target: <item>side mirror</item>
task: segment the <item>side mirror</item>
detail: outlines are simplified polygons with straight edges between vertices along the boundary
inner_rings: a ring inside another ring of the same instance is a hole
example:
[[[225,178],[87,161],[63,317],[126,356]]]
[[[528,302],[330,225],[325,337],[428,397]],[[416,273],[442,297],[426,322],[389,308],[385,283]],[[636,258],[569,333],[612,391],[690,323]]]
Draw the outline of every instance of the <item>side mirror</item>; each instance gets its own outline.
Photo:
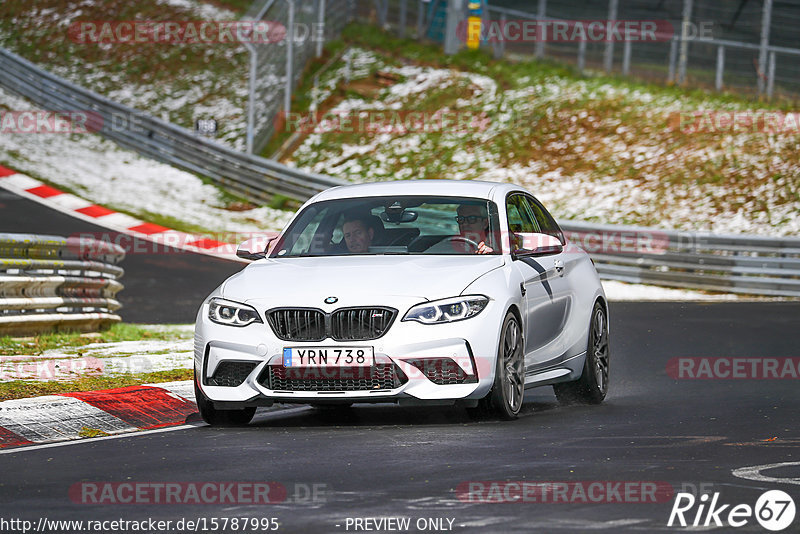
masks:
[[[563,250],[563,246],[558,238],[546,234],[538,233],[512,233],[512,256],[516,257],[533,256],[541,256],[561,253]]]
[[[247,240],[241,244],[237,249],[236,255],[240,258],[251,260],[258,260],[266,257],[268,250],[271,245],[277,238],[277,236],[270,237],[266,236],[259,236]]]

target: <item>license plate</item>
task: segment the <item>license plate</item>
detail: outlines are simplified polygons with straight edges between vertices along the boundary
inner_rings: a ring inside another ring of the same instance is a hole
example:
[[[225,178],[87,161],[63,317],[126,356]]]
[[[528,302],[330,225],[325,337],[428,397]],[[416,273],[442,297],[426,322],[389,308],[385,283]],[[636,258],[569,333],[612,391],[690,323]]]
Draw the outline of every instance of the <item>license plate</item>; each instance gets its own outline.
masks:
[[[373,347],[292,347],[283,349],[283,363],[285,368],[332,367],[371,367],[374,362],[374,356]]]

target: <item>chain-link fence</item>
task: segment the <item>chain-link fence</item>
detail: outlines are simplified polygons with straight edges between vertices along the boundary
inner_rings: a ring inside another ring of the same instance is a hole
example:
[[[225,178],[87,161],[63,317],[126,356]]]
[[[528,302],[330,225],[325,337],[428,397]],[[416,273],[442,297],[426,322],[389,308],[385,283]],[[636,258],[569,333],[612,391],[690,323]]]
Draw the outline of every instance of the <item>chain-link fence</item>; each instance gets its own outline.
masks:
[[[264,22],[270,24],[269,39],[255,39],[246,45],[250,54],[250,80],[248,114],[247,149],[249,153],[259,153],[272,136],[276,119],[282,111],[289,111],[292,90],[298,83],[309,60],[322,54],[322,44],[338,36],[344,26],[353,19],[354,2],[350,0],[258,0],[252,4],[244,18],[248,20]]]
[[[732,89],[738,92],[796,99],[800,94],[800,0],[488,0],[480,1],[485,32],[483,46],[489,47],[498,57],[520,55],[556,59],[574,64],[580,69],[603,70],[633,75],[647,80],[675,82],[710,89]],[[463,25],[468,13],[468,0],[356,0],[356,14],[362,20],[378,23],[401,34],[421,36],[426,39],[446,42],[442,17],[449,3],[457,2],[461,7]],[[518,29],[525,23],[564,21],[615,21],[653,23],[657,29],[654,41],[641,38],[605,40],[572,36],[573,23],[566,38],[547,38],[542,32],[525,34],[509,32],[508,28]]]

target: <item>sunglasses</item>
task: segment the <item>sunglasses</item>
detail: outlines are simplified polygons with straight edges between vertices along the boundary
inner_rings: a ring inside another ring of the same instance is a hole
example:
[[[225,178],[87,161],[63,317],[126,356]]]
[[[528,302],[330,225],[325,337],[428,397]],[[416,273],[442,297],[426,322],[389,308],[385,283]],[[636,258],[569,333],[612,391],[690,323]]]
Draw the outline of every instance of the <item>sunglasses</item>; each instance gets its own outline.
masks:
[[[468,216],[455,216],[456,221],[460,224],[466,222],[473,224],[482,220],[487,219],[487,217],[483,216],[473,215]]]

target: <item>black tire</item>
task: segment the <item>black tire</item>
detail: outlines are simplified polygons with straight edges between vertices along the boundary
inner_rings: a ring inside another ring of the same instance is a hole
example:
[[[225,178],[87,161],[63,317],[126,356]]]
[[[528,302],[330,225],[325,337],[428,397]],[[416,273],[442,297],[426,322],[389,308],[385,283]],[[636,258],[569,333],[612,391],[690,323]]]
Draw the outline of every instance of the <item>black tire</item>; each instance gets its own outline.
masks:
[[[524,398],[524,364],[522,334],[518,319],[513,313],[508,312],[503,323],[498,349],[495,378],[492,388],[485,398],[480,400],[477,407],[467,409],[468,413],[475,418],[494,416],[504,420],[513,420],[517,418],[522,406]]]
[[[248,424],[252,419],[256,411],[256,407],[230,410],[222,410],[214,408],[212,403],[202,392],[199,387],[197,382],[199,378],[195,372],[194,388],[196,400],[200,415],[205,422],[212,426],[243,426]]]
[[[553,385],[557,399],[563,405],[575,404],[601,404],[605,398],[608,390],[610,362],[608,324],[606,312],[600,302],[595,302],[590,322],[585,364],[580,378],[576,381]]]

